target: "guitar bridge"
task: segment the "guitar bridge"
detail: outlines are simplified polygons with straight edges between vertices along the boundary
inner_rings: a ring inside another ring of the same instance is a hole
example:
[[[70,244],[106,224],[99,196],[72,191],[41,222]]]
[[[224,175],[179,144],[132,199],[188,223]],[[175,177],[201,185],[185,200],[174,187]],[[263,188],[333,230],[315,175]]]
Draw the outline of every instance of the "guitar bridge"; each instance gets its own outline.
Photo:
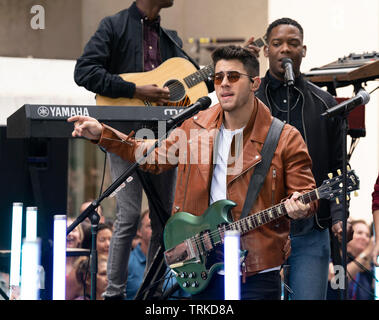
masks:
[[[195,249],[192,245],[190,239],[187,239],[176,246],[172,248],[165,251],[164,254],[165,259],[166,263],[171,269],[183,266],[185,262],[189,261],[193,259],[198,259],[198,255],[195,251]]]

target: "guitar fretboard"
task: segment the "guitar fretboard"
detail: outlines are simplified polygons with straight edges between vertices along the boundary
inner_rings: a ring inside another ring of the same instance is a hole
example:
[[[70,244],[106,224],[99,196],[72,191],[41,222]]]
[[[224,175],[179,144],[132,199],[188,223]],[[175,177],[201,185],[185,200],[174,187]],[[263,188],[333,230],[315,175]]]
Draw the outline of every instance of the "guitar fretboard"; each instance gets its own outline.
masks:
[[[242,234],[257,228],[258,227],[281,217],[287,214],[287,212],[284,203],[280,203],[280,204],[246,217],[230,224],[225,227],[225,230],[237,230]],[[299,199],[302,203],[307,204],[315,200],[319,199],[318,193],[317,189],[316,189],[304,194],[299,197]]]
[[[214,69],[212,65],[209,65],[205,67],[188,76],[183,79],[186,84],[189,88],[191,88],[201,82],[206,80],[214,75]]]

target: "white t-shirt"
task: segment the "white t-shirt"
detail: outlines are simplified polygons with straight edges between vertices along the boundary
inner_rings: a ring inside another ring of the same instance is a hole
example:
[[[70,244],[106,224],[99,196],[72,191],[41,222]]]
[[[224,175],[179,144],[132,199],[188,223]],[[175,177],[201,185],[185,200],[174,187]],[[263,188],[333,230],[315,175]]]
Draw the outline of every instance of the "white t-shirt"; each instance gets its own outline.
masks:
[[[226,187],[227,167],[231,144],[233,139],[234,135],[242,132],[244,128],[242,128],[235,130],[230,130],[226,129],[222,123],[220,130],[218,139],[217,154],[212,178],[210,194],[210,204],[211,204],[219,200],[225,199],[227,198]]]

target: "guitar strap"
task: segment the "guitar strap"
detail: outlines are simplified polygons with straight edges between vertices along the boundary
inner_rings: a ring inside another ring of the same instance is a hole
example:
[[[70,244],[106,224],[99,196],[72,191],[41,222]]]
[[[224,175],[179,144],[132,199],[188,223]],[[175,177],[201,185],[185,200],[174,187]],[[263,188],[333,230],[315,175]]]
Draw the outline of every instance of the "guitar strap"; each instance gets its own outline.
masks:
[[[255,201],[265,180],[268,170],[269,170],[274,153],[277,147],[280,136],[285,123],[274,117],[272,122],[268,133],[261,151],[262,160],[256,167],[250,181],[245,201],[241,215],[240,219],[246,217]]]
[[[161,28],[163,32],[174,44],[186,57],[197,69],[200,69],[199,65],[188,55],[174,38],[164,29],[166,28]]]

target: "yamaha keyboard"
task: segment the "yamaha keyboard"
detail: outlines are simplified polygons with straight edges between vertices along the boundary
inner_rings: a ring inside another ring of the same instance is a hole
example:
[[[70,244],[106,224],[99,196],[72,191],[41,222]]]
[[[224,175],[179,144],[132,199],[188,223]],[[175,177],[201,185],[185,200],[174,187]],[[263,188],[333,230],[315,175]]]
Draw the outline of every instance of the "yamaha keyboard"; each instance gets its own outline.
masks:
[[[329,86],[333,85],[335,88],[342,87],[352,84],[360,85],[360,83],[375,80],[379,78],[379,52],[372,52],[358,54],[352,53],[322,67],[312,69],[307,73],[305,73],[305,77],[310,81],[320,86],[328,85]]]
[[[149,107],[133,106],[118,107],[112,106],[72,105],[47,105],[25,104],[19,109],[7,118],[7,138],[72,138],[71,134],[73,130],[73,124],[66,121],[71,116],[79,115],[90,116],[123,132],[128,133],[132,130],[136,131],[143,128],[151,129],[156,136],[159,128],[159,122],[167,120],[181,111],[185,108],[158,106]]]

